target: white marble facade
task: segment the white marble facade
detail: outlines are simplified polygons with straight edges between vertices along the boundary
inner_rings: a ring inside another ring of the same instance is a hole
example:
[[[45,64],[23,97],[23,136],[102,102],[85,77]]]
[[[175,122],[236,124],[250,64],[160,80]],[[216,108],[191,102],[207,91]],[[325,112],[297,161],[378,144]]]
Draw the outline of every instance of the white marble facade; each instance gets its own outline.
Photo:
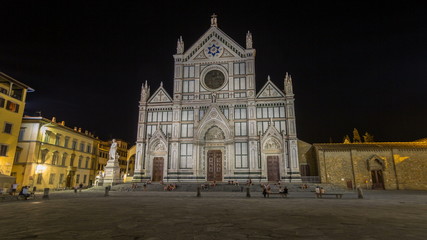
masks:
[[[182,37],[177,41],[177,52],[174,56],[174,83],[172,96],[161,85],[151,96],[147,81],[142,85],[138,125],[134,182],[139,182],[148,180],[169,182],[242,181],[300,181],[293,91],[291,76],[284,72],[284,90],[280,89],[268,78],[259,92],[256,91],[255,65],[255,49],[253,49],[252,35],[248,31],[244,48],[219,29],[216,15],[212,15],[210,28],[190,48],[185,49]]]

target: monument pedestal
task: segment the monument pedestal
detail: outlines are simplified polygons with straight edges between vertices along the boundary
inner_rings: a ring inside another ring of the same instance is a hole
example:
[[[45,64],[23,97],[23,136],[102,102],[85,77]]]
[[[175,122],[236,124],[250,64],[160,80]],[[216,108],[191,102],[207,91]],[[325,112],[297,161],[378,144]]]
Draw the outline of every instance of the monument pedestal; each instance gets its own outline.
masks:
[[[115,159],[109,159],[105,168],[105,176],[103,180],[103,186],[114,185],[118,184],[123,183],[123,181],[120,174],[120,167],[118,161]]]

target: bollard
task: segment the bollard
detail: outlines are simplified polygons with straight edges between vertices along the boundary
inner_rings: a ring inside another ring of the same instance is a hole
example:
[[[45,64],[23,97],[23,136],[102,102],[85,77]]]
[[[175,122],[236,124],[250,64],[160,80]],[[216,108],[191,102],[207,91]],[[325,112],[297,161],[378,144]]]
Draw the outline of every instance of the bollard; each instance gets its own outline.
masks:
[[[247,198],[251,197],[250,193],[250,189],[248,186],[246,189],[246,197],[249,197]]]
[[[110,186],[106,186],[108,187],[105,187],[105,196],[104,194],[105,197],[109,196]]]
[[[363,199],[364,198],[362,189],[359,187],[357,189],[358,194],[358,198],[361,199]]]
[[[49,199],[49,190],[51,189],[47,188],[44,188],[44,191],[42,199]]]
[[[201,188],[199,187],[197,187],[197,197],[201,197]]]

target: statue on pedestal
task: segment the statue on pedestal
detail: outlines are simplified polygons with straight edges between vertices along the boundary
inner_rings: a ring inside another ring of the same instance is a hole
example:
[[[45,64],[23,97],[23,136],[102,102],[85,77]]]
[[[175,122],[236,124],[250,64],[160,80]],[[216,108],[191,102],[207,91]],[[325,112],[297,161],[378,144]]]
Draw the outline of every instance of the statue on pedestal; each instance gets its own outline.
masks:
[[[116,158],[117,150],[117,143],[115,139],[113,139],[112,142],[109,153],[109,161],[110,159],[114,159]]]
[[[110,147],[109,154],[109,159],[106,166],[105,167],[105,173],[103,181],[104,184],[111,185],[122,183],[122,177],[121,179],[120,174],[119,157],[120,157],[117,151],[117,143],[115,139],[112,139],[112,143]]]

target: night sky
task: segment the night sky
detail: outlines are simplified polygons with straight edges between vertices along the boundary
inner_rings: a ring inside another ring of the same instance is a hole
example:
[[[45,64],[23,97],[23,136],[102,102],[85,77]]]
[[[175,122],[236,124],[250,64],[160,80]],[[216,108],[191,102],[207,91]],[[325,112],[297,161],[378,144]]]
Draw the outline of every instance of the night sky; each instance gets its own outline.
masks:
[[[376,141],[411,141],[427,137],[427,7],[419,1],[284,1],[284,7],[268,1],[256,1],[255,5],[247,1],[118,1],[114,3],[110,1],[1,1],[0,70],[35,89],[27,98],[26,114],[35,116],[39,110],[45,118],[55,117],[70,127],[76,126],[94,133],[102,139],[121,138],[133,144],[136,140],[137,118],[141,84],[147,79],[153,93],[162,82],[172,96],[173,62],[177,39],[182,36],[187,50],[210,26],[210,15],[217,13],[219,28],[244,47],[246,31],[251,31],[256,51],[256,78],[258,90],[263,86],[269,76],[283,90],[283,79],[287,71],[293,76],[298,138],[309,143],[342,142],[343,136],[352,134],[353,128],[357,128],[362,135],[366,131],[374,135]]]

